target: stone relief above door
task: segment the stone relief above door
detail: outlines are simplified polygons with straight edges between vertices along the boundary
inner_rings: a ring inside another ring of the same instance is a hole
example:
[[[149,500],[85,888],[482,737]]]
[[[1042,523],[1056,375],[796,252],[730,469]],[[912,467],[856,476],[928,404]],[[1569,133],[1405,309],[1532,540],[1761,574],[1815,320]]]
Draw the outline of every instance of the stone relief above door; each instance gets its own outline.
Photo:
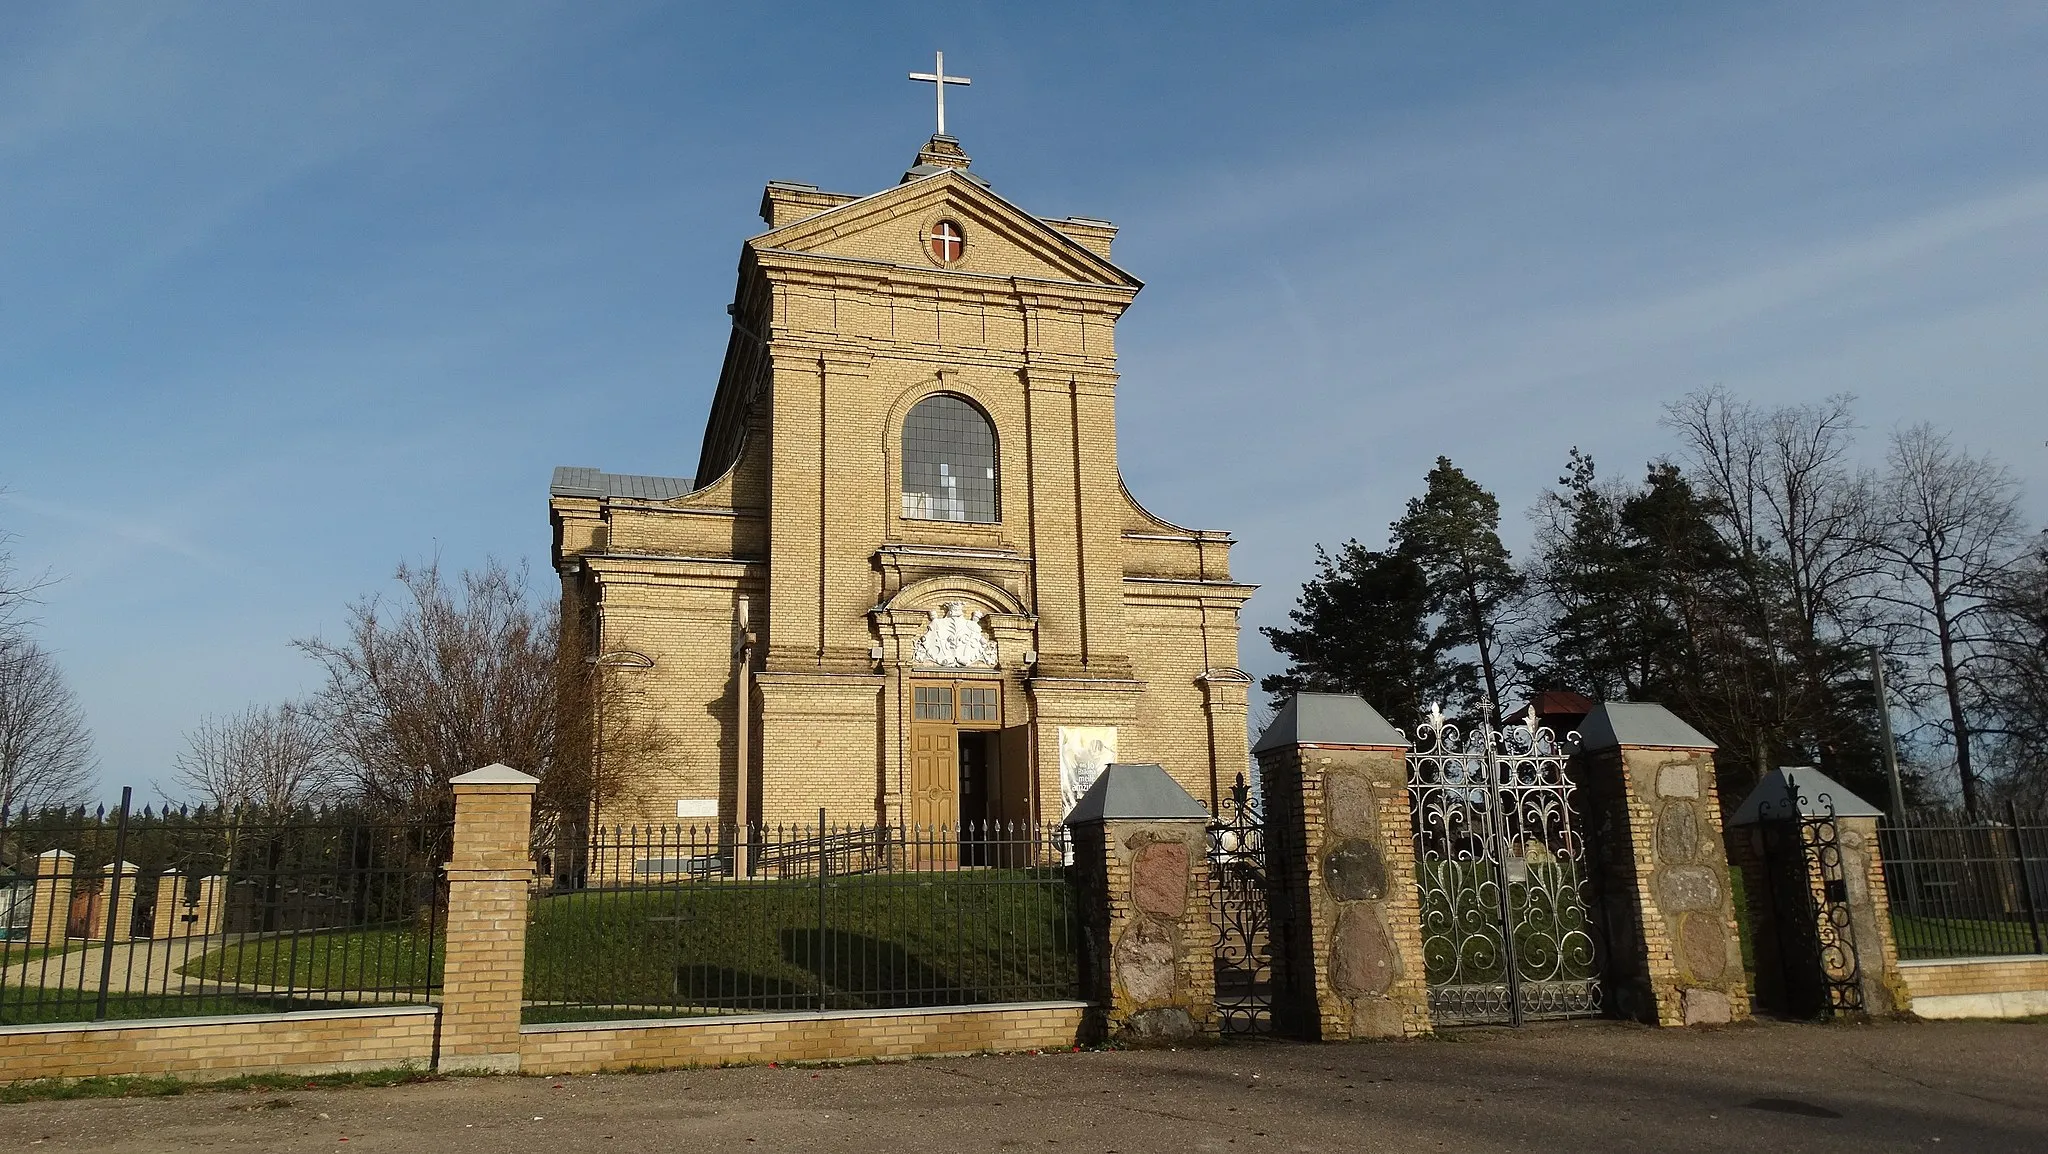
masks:
[[[999,664],[997,645],[983,624],[988,614],[979,610],[970,611],[962,601],[952,601],[937,609],[928,610],[930,621],[913,648],[913,660],[916,665],[940,668],[993,668]]]

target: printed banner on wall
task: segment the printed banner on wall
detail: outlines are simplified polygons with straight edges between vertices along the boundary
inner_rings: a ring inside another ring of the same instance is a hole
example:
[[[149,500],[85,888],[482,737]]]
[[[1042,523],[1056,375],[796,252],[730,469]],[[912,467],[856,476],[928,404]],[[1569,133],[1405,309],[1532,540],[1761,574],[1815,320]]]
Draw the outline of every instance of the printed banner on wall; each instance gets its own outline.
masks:
[[[1108,765],[1117,760],[1118,728],[1113,726],[1059,726],[1057,730],[1060,773],[1061,819],[1070,813],[1080,798]]]

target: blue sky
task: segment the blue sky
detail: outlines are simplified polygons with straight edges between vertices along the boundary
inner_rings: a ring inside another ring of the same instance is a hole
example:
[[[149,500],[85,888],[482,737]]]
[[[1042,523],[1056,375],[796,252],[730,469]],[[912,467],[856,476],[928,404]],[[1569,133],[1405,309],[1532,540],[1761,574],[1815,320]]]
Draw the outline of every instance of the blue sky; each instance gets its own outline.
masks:
[[[1122,326],[1121,464],[1139,500],[1170,520],[1237,533],[1236,574],[1265,586],[1247,614],[1244,665],[1260,674],[1275,664],[1255,629],[1283,618],[1318,541],[1377,540],[1441,451],[1503,496],[1513,545],[1528,541],[1520,514],[1578,444],[1618,474],[1672,448],[1656,419],[1669,398],[1714,383],[1761,401],[1857,392],[1873,459],[1891,425],[1928,418],[2014,466],[2038,521],[2048,487],[2048,10],[2037,4],[762,5],[633,3],[44,4],[0,6],[0,488],[17,565],[57,576],[37,614],[89,711],[109,787],[160,779],[197,717],[305,692],[317,679],[290,639],[337,629],[349,600],[386,587],[395,562],[436,553],[456,568],[493,554],[546,571],[545,483],[556,463],[665,474],[691,470],[723,347],[734,266],[767,179],[866,193],[893,183],[930,130],[930,88],[904,80],[939,48],[975,85],[949,97],[949,124],[998,191],[1033,212],[1116,220],[1118,261],[1149,284]]]

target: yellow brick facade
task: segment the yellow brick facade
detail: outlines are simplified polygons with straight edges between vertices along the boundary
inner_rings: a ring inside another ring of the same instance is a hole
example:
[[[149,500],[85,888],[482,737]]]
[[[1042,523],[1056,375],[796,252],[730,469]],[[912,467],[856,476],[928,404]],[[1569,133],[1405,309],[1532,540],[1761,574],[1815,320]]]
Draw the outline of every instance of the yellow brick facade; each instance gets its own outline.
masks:
[[[597,661],[605,694],[660,730],[647,755],[600,771],[623,785],[604,822],[677,821],[679,811],[704,821],[814,822],[821,806],[834,823],[917,820],[908,802],[914,688],[932,678],[1000,689],[1000,737],[991,740],[1004,799],[993,818],[1059,820],[1059,726],[1116,726],[1120,760],[1161,762],[1196,797],[1213,802],[1245,766],[1247,679],[1237,667],[1238,612],[1253,589],[1231,579],[1227,533],[1184,529],[1148,514],[1126,492],[1117,466],[1115,325],[1141,285],[1107,259],[1115,228],[1099,221],[1039,219],[1010,204],[970,173],[954,142],[936,137],[900,185],[863,198],[776,183],[763,196],[768,231],[743,245],[730,342],[693,480],[641,485],[556,483],[550,509],[569,640]],[[1000,514],[992,525],[906,517],[902,491],[904,423],[913,406],[938,392],[965,399],[987,416],[995,435]],[[956,603],[981,622],[998,655],[992,667],[935,669],[915,657],[931,613]],[[942,263],[926,243],[940,221],[956,223],[966,240],[957,260]],[[744,678],[736,656],[747,634],[755,639]]]

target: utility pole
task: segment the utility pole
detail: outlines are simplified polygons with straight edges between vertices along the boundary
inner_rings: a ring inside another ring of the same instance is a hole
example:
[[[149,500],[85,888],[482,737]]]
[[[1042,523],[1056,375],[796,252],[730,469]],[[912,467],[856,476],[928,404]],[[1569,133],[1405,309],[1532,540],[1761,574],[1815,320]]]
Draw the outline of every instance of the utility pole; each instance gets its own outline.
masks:
[[[1897,763],[1895,742],[1890,719],[1888,696],[1880,646],[1868,646],[1870,656],[1873,688],[1878,716],[1884,764],[1888,779],[1892,805],[1893,821],[1901,822],[1905,820],[1906,810],[1902,784]]]

